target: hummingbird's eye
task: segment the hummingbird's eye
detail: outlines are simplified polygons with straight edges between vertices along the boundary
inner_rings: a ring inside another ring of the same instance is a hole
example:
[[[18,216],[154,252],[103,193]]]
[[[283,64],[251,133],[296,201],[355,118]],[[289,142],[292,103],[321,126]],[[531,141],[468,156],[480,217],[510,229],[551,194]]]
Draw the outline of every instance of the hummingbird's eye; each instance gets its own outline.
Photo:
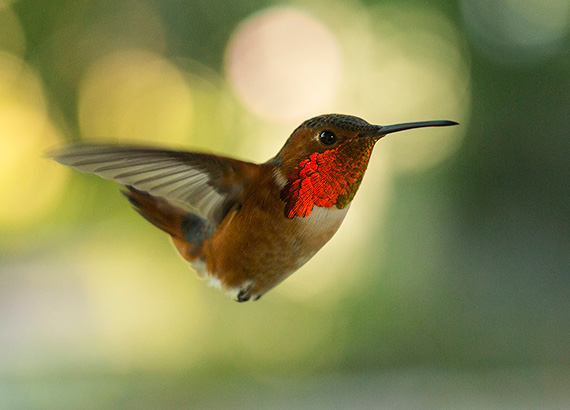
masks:
[[[321,131],[318,137],[319,141],[325,145],[331,145],[333,144],[337,141],[337,137],[332,131],[328,130],[324,130],[322,131]]]

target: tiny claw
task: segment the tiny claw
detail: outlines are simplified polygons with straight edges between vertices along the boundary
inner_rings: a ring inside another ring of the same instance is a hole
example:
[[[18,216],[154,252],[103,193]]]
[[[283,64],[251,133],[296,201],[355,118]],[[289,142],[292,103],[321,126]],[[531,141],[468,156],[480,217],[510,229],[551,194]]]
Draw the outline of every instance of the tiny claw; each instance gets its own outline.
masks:
[[[245,302],[250,300],[251,296],[247,293],[249,291],[247,290],[241,290],[238,295],[236,301],[242,303],[240,302]]]

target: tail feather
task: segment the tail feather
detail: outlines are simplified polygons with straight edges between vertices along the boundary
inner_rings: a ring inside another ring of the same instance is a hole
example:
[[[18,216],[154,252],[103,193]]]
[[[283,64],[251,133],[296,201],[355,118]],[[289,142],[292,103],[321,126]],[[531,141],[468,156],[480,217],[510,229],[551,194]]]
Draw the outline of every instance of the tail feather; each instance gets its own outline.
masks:
[[[173,243],[184,258],[191,262],[195,259],[198,254],[203,241],[212,235],[213,231],[209,226],[206,219],[187,211],[182,208],[175,205],[163,198],[157,197],[127,185],[127,191],[122,191],[136,211],[147,220],[154,225],[172,236]]]
[[[162,198],[154,196],[129,186],[127,186],[128,191],[122,191],[136,211],[147,220],[154,225],[174,237],[180,239],[186,239],[182,229],[187,216],[188,212]]]

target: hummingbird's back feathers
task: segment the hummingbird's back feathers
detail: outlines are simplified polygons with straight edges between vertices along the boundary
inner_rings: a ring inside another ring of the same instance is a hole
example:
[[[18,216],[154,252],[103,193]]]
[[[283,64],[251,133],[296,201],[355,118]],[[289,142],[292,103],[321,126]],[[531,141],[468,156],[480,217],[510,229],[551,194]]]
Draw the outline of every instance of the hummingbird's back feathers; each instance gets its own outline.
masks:
[[[256,164],[210,154],[178,151],[132,146],[97,144],[80,144],[68,146],[51,154],[56,161],[84,172],[96,174],[104,178],[114,180],[122,184],[166,199],[183,203],[202,217],[206,218],[214,228],[223,220],[229,210],[239,201],[244,189],[259,170]]]

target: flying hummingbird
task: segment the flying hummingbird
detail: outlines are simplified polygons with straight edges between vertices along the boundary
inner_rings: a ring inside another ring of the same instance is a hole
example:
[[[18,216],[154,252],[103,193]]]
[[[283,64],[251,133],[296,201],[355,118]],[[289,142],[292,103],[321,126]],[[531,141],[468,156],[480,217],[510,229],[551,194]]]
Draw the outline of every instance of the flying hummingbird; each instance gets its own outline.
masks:
[[[126,186],[124,193],[136,211],[153,224],[170,235],[176,248],[198,273],[228,292],[240,302],[258,299],[306,263],[338,230],[360,185],[375,143],[387,134],[414,128],[457,125],[452,121],[426,121],[380,126],[351,115],[329,114],[307,119],[293,132],[277,155],[264,163],[258,164],[210,154],[124,145],[85,143],[69,145],[51,153],[52,157],[62,164],[115,181]]]

